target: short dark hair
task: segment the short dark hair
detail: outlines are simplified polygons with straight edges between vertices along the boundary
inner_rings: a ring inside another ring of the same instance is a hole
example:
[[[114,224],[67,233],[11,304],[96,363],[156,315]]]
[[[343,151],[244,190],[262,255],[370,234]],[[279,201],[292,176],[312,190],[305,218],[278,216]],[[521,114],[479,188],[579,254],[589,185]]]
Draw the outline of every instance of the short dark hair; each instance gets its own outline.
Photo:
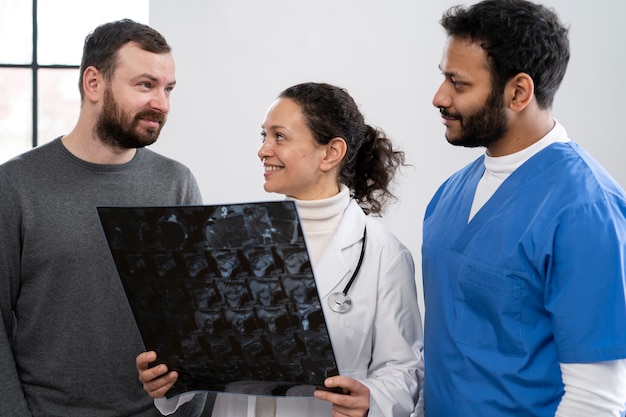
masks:
[[[467,8],[456,6],[449,9],[443,16],[440,23],[449,36],[469,38],[472,42],[478,42],[490,58],[494,88],[503,88],[507,81],[519,73],[526,73],[533,79],[535,96],[540,107],[546,109],[553,105],[554,97],[565,75],[570,56],[568,33],[570,29],[561,24],[554,10],[525,0],[484,0]]]
[[[130,42],[136,42],[143,50],[155,53],[167,53],[172,50],[165,39],[159,32],[147,25],[139,23],[129,19],[122,20],[106,23],[99,26],[85,38],[79,78],[79,88],[81,99],[85,98],[82,82],[85,69],[90,66],[94,66],[102,73],[106,80],[111,80],[118,63],[117,52],[125,45]]]
[[[349,188],[351,195],[359,204],[365,213],[380,215],[389,199],[395,198],[389,187],[399,166],[404,164],[405,157],[404,152],[394,149],[391,141],[382,130],[366,124],[363,116],[354,100],[346,89],[324,83],[314,83],[310,82],[288,87],[278,97],[291,99],[299,105],[309,128],[315,140],[321,144],[327,144],[335,137],[342,137],[347,145],[347,151],[340,169],[339,180]]]

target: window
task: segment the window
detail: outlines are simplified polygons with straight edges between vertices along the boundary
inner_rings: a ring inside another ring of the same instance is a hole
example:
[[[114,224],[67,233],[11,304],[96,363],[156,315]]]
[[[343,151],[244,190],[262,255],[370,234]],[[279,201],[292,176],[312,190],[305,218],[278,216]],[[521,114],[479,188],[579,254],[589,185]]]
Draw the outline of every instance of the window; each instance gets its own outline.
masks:
[[[84,37],[100,24],[124,18],[128,18],[147,24],[149,15],[149,0],[109,0],[94,9],[96,5],[82,0],[0,0],[0,163],[31,148],[49,141],[70,131],[76,122],[80,108],[80,97],[78,89],[78,75]]]

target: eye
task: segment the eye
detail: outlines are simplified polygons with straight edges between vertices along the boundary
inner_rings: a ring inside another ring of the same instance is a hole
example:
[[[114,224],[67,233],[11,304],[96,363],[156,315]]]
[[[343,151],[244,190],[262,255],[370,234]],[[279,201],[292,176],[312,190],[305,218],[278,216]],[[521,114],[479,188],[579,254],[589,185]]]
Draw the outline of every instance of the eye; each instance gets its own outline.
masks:
[[[451,77],[449,78],[450,82],[455,89],[458,89],[465,85],[466,84],[460,81],[457,81],[455,77]]]
[[[267,137],[267,133],[265,131],[261,131],[260,136],[261,134],[261,141],[262,143],[266,141]]]
[[[276,135],[276,141],[281,141],[285,139],[285,138],[282,134],[278,133]]]

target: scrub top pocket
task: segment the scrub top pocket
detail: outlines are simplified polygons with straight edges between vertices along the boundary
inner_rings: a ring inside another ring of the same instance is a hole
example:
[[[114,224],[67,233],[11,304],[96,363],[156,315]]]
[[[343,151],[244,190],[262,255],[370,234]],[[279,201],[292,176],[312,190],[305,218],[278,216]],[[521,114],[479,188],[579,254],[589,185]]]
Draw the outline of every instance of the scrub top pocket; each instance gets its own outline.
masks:
[[[508,276],[504,272],[500,275],[471,266],[459,282],[457,300],[457,309],[458,325],[456,331],[456,342],[480,349],[496,352],[504,355],[521,357],[525,354],[522,336],[522,318],[521,314],[522,298],[522,285],[518,279]]]

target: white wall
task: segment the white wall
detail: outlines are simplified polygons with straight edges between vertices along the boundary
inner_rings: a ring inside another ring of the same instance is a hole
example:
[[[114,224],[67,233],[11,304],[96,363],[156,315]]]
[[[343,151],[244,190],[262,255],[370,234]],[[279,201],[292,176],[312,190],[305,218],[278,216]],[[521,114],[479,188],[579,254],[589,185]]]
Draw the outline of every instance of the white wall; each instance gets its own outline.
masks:
[[[443,10],[459,2],[447,0],[247,0],[150,0],[150,23],[165,35],[174,50],[178,83],[172,98],[172,109],[168,123],[154,149],[187,164],[197,176],[206,203],[236,202],[282,198],[264,192],[261,165],[256,155],[260,142],[260,126],[267,108],[279,92],[293,84],[305,81],[324,81],[346,87],[358,103],[370,124],[383,128],[405,152],[413,168],[405,169],[397,187],[398,203],[390,207],[383,221],[412,251],[418,266],[417,284],[421,287],[420,265],[421,221],[428,201],[440,183],[454,171],[474,158],[482,151],[451,147],[445,140],[438,112],[431,105],[432,96],[441,81],[438,68],[444,37],[438,23]],[[626,142],[621,123],[626,115],[626,85],[623,74],[624,51],[626,3],[621,0],[597,0],[592,4],[567,0],[544,0],[544,4],[555,7],[564,22],[571,24],[572,57],[568,73],[555,102],[554,114],[573,137],[599,159],[622,185],[626,187]]]

